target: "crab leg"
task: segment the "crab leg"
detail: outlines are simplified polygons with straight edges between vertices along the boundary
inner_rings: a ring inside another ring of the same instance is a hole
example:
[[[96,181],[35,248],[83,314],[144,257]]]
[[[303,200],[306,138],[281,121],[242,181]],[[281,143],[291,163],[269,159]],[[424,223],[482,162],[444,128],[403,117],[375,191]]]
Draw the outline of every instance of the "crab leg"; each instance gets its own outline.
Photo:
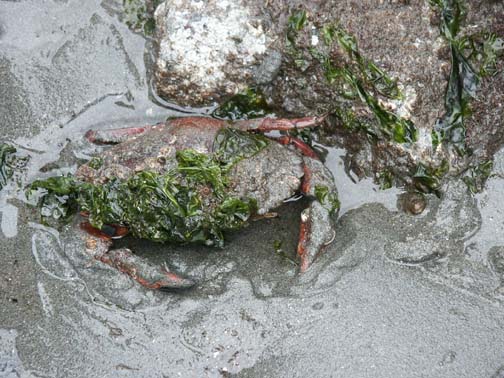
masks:
[[[292,136],[285,135],[277,138],[271,138],[273,139],[279,143],[283,145],[288,145],[290,144],[297,148],[303,155],[314,159],[319,160],[318,156],[309,145],[300,139]]]
[[[297,252],[301,262],[300,267],[301,272],[306,271],[310,266],[321,251],[334,240],[335,236],[334,221],[336,217],[339,204],[332,202],[337,200],[337,192],[331,172],[324,166],[322,162],[304,155],[304,171],[305,173],[301,187],[302,193],[311,199],[309,206],[302,212],[301,217],[300,231]]]
[[[301,219],[299,239],[297,253],[300,259],[300,272],[306,272],[321,251],[335,239],[336,234],[333,227],[333,221],[331,217],[330,212],[317,201],[313,201],[301,214]]]
[[[121,272],[126,274],[145,287],[150,289],[169,290],[185,289],[194,286],[195,282],[189,279],[181,277],[174,273],[169,271],[167,267],[161,267],[151,264],[145,259],[134,254],[128,248],[115,249],[111,249],[112,243],[112,237],[106,232],[94,228],[87,222],[83,222],[80,227],[91,235],[87,243],[87,248],[92,254],[95,259],[112,267]]]
[[[304,174],[301,186],[301,192],[311,199],[309,206],[303,210],[301,217],[300,230],[297,251],[300,261],[300,269],[302,273],[308,269],[322,249],[333,241],[335,237],[333,213],[338,209],[332,209],[333,204],[330,203],[328,196],[337,197],[337,193],[332,174],[319,159],[317,155],[308,144],[297,138],[289,136],[283,136],[275,139],[278,142],[285,145],[290,144],[297,148],[303,155],[303,166]],[[325,199],[317,198],[317,188],[325,192]]]
[[[265,132],[276,130],[279,131],[286,131],[294,129],[314,127],[321,125],[326,118],[326,115],[319,117],[308,117],[293,119],[260,118],[247,120],[240,120],[232,123],[232,127],[234,127],[243,130]]]
[[[128,234],[128,228],[123,226],[117,225],[104,225],[101,230],[94,227],[88,222],[81,222],[79,227],[89,234],[99,238],[103,240],[118,239],[122,238]],[[82,213],[80,214],[86,217],[88,216]]]
[[[96,259],[128,275],[143,286],[150,289],[168,290],[185,289],[192,287],[196,283],[189,279],[181,277],[174,273],[169,271],[166,267],[160,267],[151,265],[144,259],[134,254],[127,248],[111,250],[106,253],[99,255],[95,255]]]
[[[311,199],[309,206],[302,212],[298,247],[297,251],[301,261],[300,267],[302,272],[306,271],[315,259],[321,250],[333,241],[335,237],[334,221],[335,221],[339,207],[337,200],[337,192],[332,174],[329,170],[320,160],[314,159],[308,156],[303,156],[305,173],[301,187],[302,193]]]
[[[90,130],[85,134],[85,138],[92,143],[99,144],[116,144],[121,143],[133,137],[143,134],[148,131],[156,127],[160,127],[164,125],[163,123],[155,125],[150,125],[139,127],[131,127],[114,129],[102,130]]]

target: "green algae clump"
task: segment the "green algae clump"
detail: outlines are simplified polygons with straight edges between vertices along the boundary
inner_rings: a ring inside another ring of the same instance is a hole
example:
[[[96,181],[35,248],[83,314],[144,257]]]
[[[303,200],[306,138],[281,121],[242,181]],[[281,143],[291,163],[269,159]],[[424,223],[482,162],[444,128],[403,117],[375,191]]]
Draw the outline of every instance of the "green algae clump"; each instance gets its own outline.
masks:
[[[43,214],[52,215],[58,204],[61,209],[57,213],[66,216],[77,211],[86,213],[92,226],[99,229],[108,224],[122,225],[128,227],[133,236],[158,242],[198,242],[222,247],[224,243],[223,231],[238,229],[245,225],[248,219],[256,210],[256,201],[250,198],[239,198],[231,196],[228,192],[229,181],[228,172],[240,160],[253,156],[267,146],[268,140],[264,137],[237,130],[223,129],[215,140],[215,152],[209,155],[203,154],[191,149],[176,151],[177,166],[169,171],[164,173],[149,171],[138,172],[124,180],[114,178],[103,184],[95,184],[81,181],[70,175],[50,178],[33,182],[28,189],[29,193],[39,190],[43,190],[39,203]]]

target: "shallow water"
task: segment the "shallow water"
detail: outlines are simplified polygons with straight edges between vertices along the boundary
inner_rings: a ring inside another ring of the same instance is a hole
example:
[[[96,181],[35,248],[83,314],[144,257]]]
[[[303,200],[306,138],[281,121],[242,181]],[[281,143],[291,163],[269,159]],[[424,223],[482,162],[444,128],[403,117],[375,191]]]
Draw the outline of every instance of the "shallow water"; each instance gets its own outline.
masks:
[[[202,377],[206,376],[269,377],[325,376],[360,377],[490,377],[504,366],[504,317],[503,313],[504,245],[502,198],[504,154],[497,154],[494,173],[485,192],[473,198],[461,182],[449,182],[442,200],[431,196],[426,211],[416,218],[398,211],[396,205],[399,189],[381,191],[369,180],[354,182],[344,173],[342,162],[343,150],[331,148],[326,163],[334,173],[342,204],[336,239],[307,274],[298,276],[295,265],[275,253],[273,243],[280,239],[284,250],[294,256],[300,211],[305,204],[302,200],[282,207],[279,218],[252,223],[247,229],[231,235],[225,250],[180,246],[167,246],[130,239],[120,241],[140,254],[197,279],[197,288],[182,294],[157,293],[140,288],[127,277],[92,260],[83,249],[83,236],[74,223],[59,230],[40,225],[19,188],[37,177],[45,177],[39,170],[51,163],[56,172],[73,172],[80,161],[98,150],[82,139],[85,130],[153,123],[181,114],[160,105],[149,97],[146,40],[128,30],[113,13],[99,1],[34,1],[0,2],[0,77],[4,78],[0,93],[7,101],[0,109],[1,139],[12,142],[24,154],[31,156],[26,171],[0,193],[0,263],[4,271],[0,284],[0,376],[71,377]]]

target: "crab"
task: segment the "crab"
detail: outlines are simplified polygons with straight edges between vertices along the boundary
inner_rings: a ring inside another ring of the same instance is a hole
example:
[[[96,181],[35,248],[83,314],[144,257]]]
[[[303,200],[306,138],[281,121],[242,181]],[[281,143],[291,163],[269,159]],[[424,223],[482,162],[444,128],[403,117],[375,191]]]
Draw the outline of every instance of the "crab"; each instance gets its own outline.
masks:
[[[226,215],[226,228],[235,229],[245,225],[251,217],[269,217],[275,214],[270,212],[295,196],[301,194],[310,199],[308,207],[302,211],[297,252],[301,272],[306,271],[322,249],[335,239],[335,221],[338,211],[337,192],[332,174],[308,145],[298,138],[277,132],[318,126],[324,122],[324,116],[292,119],[263,118],[248,120],[228,121],[204,117],[191,117],[171,119],[155,125],[104,130],[89,130],[85,136],[92,143],[114,145],[77,169],[76,179],[100,187],[140,177],[144,180],[165,180],[163,185],[170,185],[165,177],[179,168],[178,176],[170,176],[192,194],[191,200],[200,206],[188,222],[195,225],[190,230],[176,231],[181,220],[169,216],[157,219],[153,227],[142,233],[138,229],[140,222],[133,218],[117,216],[112,224],[104,224],[98,227],[88,220],[81,223],[81,228],[88,232],[87,248],[95,259],[107,264],[128,275],[147,288],[166,290],[190,288],[195,281],[172,272],[166,266],[157,266],[138,256],[126,248],[114,249],[112,240],[128,233],[157,241],[199,242],[222,245],[220,231],[209,222]],[[187,167],[181,158],[187,155],[199,157],[210,164],[208,172],[215,168],[215,161],[223,173],[221,187],[202,176],[196,184],[184,176],[192,171],[206,172],[203,168]],[[137,214],[136,217],[148,217],[152,206],[173,206],[173,198],[163,192],[155,199],[147,198],[148,214]],[[89,212],[83,211],[82,215],[90,217]],[[158,195],[153,190],[149,196]],[[172,193],[180,193],[176,187]]]

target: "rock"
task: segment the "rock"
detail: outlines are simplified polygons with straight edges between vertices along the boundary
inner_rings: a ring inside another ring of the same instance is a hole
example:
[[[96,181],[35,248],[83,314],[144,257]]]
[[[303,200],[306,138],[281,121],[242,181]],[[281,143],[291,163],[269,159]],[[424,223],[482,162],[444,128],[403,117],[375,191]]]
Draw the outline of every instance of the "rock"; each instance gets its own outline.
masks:
[[[281,54],[272,47],[275,43],[275,36],[271,31],[269,17],[251,2],[236,0],[185,1],[177,0],[166,0],[155,11],[157,42],[157,59],[155,69],[156,90],[160,96],[184,106],[199,106],[210,105],[239,92],[251,85],[269,83],[278,72],[281,62]]]
[[[320,143],[345,147],[349,152],[344,162],[359,178],[364,175],[378,177],[385,173],[394,178],[395,183],[427,191],[439,191],[439,180],[447,173],[457,174],[490,158],[504,143],[501,125],[503,96],[502,75],[482,79],[476,98],[471,103],[475,108],[474,115],[465,117],[464,124],[457,125],[457,133],[448,131],[442,144],[435,144],[444,118],[449,119],[445,103],[446,88],[451,70],[450,44],[440,33],[439,10],[421,1],[396,1],[364,0],[350,3],[334,0],[304,2],[299,0],[198,0],[167,0],[156,9],[157,60],[155,66],[156,91],[164,98],[183,106],[209,106],[217,103],[222,104],[233,95],[252,87],[265,98],[269,111],[281,116],[300,116],[330,114],[325,129],[317,136]],[[457,38],[467,35],[478,42],[487,30],[502,38],[501,16],[504,12],[504,5],[499,1],[487,6],[483,0],[469,3],[467,20],[461,19],[461,30]],[[502,71],[504,64],[498,59],[490,66],[498,72]],[[418,180],[411,177],[423,170],[423,186],[418,188]],[[478,36],[468,25],[477,25]]]
[[[398,199],[398,208],[402,209],[403,211],[412,215],[418,215],[422,213],[425,209],[427,204],[425,197],[422,193],[412,192],[407,192],[400,195]]]

